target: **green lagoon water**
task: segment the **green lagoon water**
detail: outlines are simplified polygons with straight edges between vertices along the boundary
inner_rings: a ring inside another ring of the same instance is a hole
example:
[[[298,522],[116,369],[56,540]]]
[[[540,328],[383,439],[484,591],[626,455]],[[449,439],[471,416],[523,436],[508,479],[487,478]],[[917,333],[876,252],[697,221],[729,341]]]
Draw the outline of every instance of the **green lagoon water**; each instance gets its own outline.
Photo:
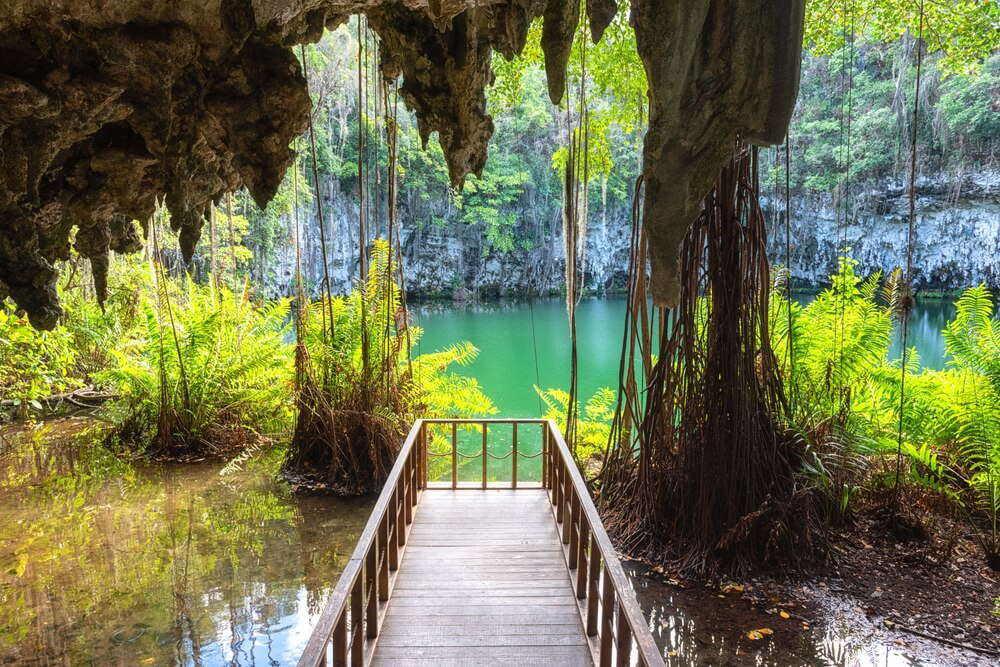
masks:
[[[568,389],[570,378],[570,355],[569,330],[564,300],[546,299],[530,302],[460,306],[422,306],[414,309],[416,322],[424,331],[417,353],[436,350],[459,341],[469,341],[479,349],[479,356],[473,363],[457,372],[476,377],[485,393],[491,398],[501,417],[538,417],[544,408],[533,387]],[[585,402],[599,387],[617,387],[624,316],[625,298],[595,298],[583,299],[577,312],[579,395]],[[943,368],[946,362],[942,329],[954,315],[954,303],[945,299],[917,302],[910,324],[911,345],[916,347],[923,366],[934,369]],[[896,339],[889,354],[899,357],[900,344]],[[801,303],[812,301],[811,295],[799,295]]]

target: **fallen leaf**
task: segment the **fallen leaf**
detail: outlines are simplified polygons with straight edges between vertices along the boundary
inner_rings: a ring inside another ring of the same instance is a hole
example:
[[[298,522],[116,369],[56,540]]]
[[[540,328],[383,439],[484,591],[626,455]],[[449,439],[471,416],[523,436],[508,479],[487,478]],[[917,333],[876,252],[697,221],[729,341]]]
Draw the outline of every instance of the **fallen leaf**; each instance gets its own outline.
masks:
[[[784,619],[789,619],[791,615],[787,612],[783,610],[779,612],[780,617]]]
[[[762,639],[763,635],[756,630],[752,630],[746,633],[747,639],[753,640],[757,640]]]

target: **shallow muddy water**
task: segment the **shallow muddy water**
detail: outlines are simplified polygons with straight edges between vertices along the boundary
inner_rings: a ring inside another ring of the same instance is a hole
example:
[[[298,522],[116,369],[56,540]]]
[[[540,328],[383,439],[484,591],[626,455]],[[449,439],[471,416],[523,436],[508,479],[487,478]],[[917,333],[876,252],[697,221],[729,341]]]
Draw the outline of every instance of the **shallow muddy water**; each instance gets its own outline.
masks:
[[[657,573],[638,563],[626,562],[623,567],[632,579],[638,600],[668,667],[750,666],[769,667],[811,666],[852,667],[988,667],[994,663],[984,656],[886,629],[879,618],[870,618],[850,600],[809,584],[803,584],[803,595],[797,597],[754,590],[722,593],[720,589],[678,580],[671,576]]]

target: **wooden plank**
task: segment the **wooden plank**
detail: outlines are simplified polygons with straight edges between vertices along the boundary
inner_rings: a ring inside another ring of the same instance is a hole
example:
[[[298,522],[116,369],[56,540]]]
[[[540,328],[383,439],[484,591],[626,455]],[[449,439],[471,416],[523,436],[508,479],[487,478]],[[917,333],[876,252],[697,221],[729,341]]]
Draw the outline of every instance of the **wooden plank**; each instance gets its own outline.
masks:
[[[480,419],[471,422],[482,434],[481,480],[458,483],[455,467],[451,479],[427,493],[426,465],[427,424],[446,424],[454,438],[461,421],[417,420],[394,466],[394,483],[380,495],[376,510],[311,640],[300,665],[317,666],[318,649],[332,639],[336,658],[342,662],[348,650],[358,665],[547,665],[594,665],[598,643],[586,635],[599,630],[604,651],[601,662],[611,662],[611,647],[618,648],[613,660],[621,667],[630,663],[630,647],[646,667],[664,666],[573,459],[553,420]],[[541,425],[543,484],[518,481],[518,424]],[[488,482],[488,434],[497,423],[511,425],[511,482]],[[618,604],[596,604],[599,589],[606,601],[618,600]],[[345,608],[350,608],[353,623],[343,624]],[[357,641],[365,634],[369,639],[362,648]],[[329,626],[334,617],[340,622],[335,629]]]
[[[443,614],[431,616],[425,618],[413,617],[405,615],[397,616],[391,613],[392,603],[383,625],[383,629],[387,626],[405,634],[416,633],[418,628],[428,627],[457,626],[474,623],[482,624],[511,625],[521,625],[525,627],[533,627],[543,625],[576,625],[579,621],[579,615],[549,614],[528,617],[525,612],[508,609],[491,613],[474,615],[452,614]],[[386,636],[383,631],[382,637]]]
[[[457,610],[472,607],[494,609],[501,607],[513,606],[518,607],[530,606],[534,609],[546,609],[558,607],[576,607],[576,603],[565,595],[547,596],[495,596],[491,595],[473,596],[462,594],[431,597],[404,595],[397,596],[393,602],[393,607],[398,610],[412,608],[431,610],[440,607],[449,608]]]
[[[437,491],[423,496],[393,590],[370,665],[490,665],[509,664],[523,667],[533,664],[582,666],[594,663],[547,496],[542,489],[488,490]]]
[[[477,647],[514,647],[537,646],[587,646],[587,642],[575,631],[575,627],[573,632],[566,632],[559,634],[535,635],[489,635],[483,634],[472,636],[467,634],[455,635],[395,636],[383,638],[378,645],[382,647]]]
[[[490,656],[480,656],[458,661],[444,659],[437,657],[420,657],[377,659],[370,664],[374,667],[439,667],[444,664],[450,667],[478,667],[485,665],[519,667],[579,667],[587,662],[579,662],[577,658],[555,659],[553,657],[525,656],[515,658],[497,659]]]
[[[415,606],[409,607],[399,604],[399,599],[394,599],[387,613],[396,618],[407,616],[417,616],[416,623],[420,623],[424,617],[435,616],[465,616],[480,617],[490,615],[499,615],[500,611],[507,610],[511,612],[508,616],[516,616],[526,622],[536,622],[540,619],[546,619],[563,623],[580,620],[578,608],[574,601],[564,605],[549,605],[545,606],[535,605],[530,607],[518,606],[472,605],[463,606],[451,605],[440,605],[432,607],[422,606]]]
[[[584,646],[497,646],[477,647],[449,646],[411,647],[380,645],[375,654],[373,664],[379,664],[379,660],[426,657],[446,661],[450,664],[459,664],[451,661],[461,661],[477,659],[489,661],[481,664],[492,664],[495,659],[546,658],[554,660],[575,660],[571,664],[579,667],[591,660],[590,649]]]
[[[528,644],[535,643],[529,638],[539,635],[575,635],[579,627],[573,623],[561,624],[557,623],[547,624],[504,623],[486,622],[479,619],[462,617],[457,619],[441,619],[437,617],[419,625],[412,625],[405,619],[388,621],[382,625],[383,638],[379,642],[387,642],[386,636],[393,636],[401,629],[405,630],[407,637],[421,637],[426,636],[443,637],[460,636],[473,638],[503,636],[515,636],[525,638],[523,643]]]

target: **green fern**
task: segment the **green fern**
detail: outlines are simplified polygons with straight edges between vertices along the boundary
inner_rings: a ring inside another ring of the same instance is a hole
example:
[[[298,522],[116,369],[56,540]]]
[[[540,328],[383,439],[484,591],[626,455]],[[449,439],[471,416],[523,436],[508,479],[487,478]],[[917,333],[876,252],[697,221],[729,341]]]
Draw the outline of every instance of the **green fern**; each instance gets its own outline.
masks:
[[[120,396],[111,409],[121,438],[133,446],[170,456],[219,454],[231,448],[241,448],[265,432],[287,429],[291,394],[291,347],[285,342],[289,304],[286,299],[257,308],[242,295],[187,281],[165,285],[160,296],[144,294],[140,304],[143,326],[115,352],[116,365],[101,376],[118,388]],[[165,298],[171,299],[173,327],[163,313]]]

